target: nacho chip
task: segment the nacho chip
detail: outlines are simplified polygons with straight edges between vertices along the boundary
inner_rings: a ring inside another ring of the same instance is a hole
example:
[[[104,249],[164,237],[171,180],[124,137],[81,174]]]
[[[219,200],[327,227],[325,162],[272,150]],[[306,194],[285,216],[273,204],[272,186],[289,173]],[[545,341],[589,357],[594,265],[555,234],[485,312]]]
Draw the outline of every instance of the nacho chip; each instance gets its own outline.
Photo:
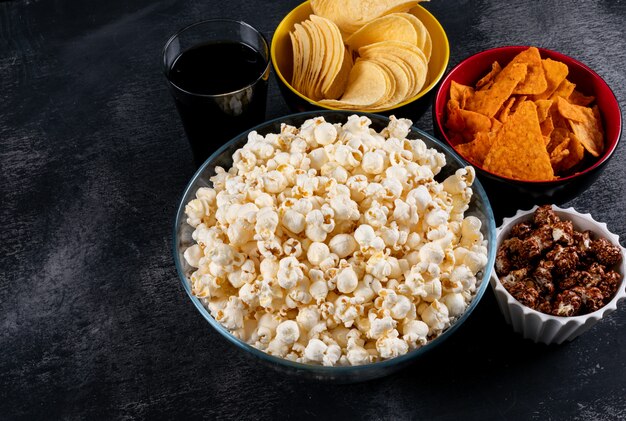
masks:
[[[566,78],[569,71],[566,64],[548,58],[542,60],[542,64],[544,71],[547,84],[546,90],[542,93],[533,96],[533,100],[540,100],[549,98]]]
[[[503,123],[505,123],[508,118],[510,114],[511,108],[514,103],[516,99],[515,97],[510,97],[503,105],[499,111],[498,116],[499,121]]]
[[[584,156],[584,147],[575,134],[571,134],[569,138],[569,142],[568,147],[569,154],[562,159],[557,166],[555,170],[563,172],[569,170],[581,162]]]
[[[558,97],[556,102],[559,113],[565,118],[571,120],[578,122],[584,122],[588,117],[586,114],[585,110],[589,110],[591,113],[591,110],[586,107],[571,104],[565,99],[561,97]]]
[[[568,146],[571,139],[567,138],[560,144],[555,147],[550,154],[550,162],[553,168],[557,168],[565,157],[569,155],[570,151],[569,152]]]
[[[465,158],[469,161],[477,165],[482,166],[484,161],[492,146],[496,135],[492,132],[476,132],[473,140],[469,142],[457,145],[456,150]]]
[[[558,97],[568,98],[574,90],[576,85],[569,81],[570,80],[565,79],[559,85],[556,90],[552,93],[548,99],[552,99],[554,100]]]
[[[568,129],[562,128],[554,128],[550,136],[550,141],[546,147],[549,154],[560,144],[569,139],[572,134]]]
[[[452,80],[450,87],[450,98],[459,102],[460,108],[464,109],[467,98],[474,94],[474,89],[469,86],[462,85]]]
[[[459,101],[454,99],[450,99],[447,104],[447,119],[445,124],[448,129],[459,134],[464,130],[465,126],[465,122],[460,112],[460,108]]]
[[[519,106],[517,112],[510,116],[499,132],[484,162],[484,168],[489,171],[510,178],[525,180],[554,180],[554,174],[541,132],[537,116],[536,105],[530,101],[526,101]]]
[[[499,63],[496,60],[492,65],[491,71],[476,83],[476,89],[480,91],[483,87],[487,90],[492,84],[492,82],[495,78],[501,71],[502,69]]]
[[[580,122],[572,120],[568,120],[572,131],[583,145],[585,149],[595,157],[600,156],[604,150],[604,134],[601,119],[596,107],[592,109],[584,107],[585,120]]]
[[[549,111],[553,101],[551,100],[536,100],[535,103],[537,106],[537,110],[539,121],[540,123],[544,121],[548,117]]]
[[[510,112],[511,114],[515,113],[521,104],[527,100],[528,96],[526,95],[520,95],[522,96],[517,96],[515,97],[515,101],[512,106]]]
[[[524,63],[528,66],[526,78],[516,86],[513,92],[515,94],[519,94],[534,95],[543,93],[547,88],[547,83],[539,51],[536,47],[531,47],[520,53],[511,61],[507,67],[513,64],[520,63]]]
[[[543,136],[546,137],[550,138],[551,134],[555,127],[554,126],[552,118],[549,114],[540,124],[541,130]],[[548,142],[545,143],[548,144]]]
[[[466,105],[466,109],[478,112],[492,118],[503,104],[511,95],[516,86],[526,77],[527,68],[527,64],[510,64],[503,69],[496,77],[492,86],[488,89],[475,92],[473,96],[468,99]]]
[[[568,98],[569,102],[575,105],[583,106],[587,106],[593,102],[595,101],[595,97],[591,96],[586,96],[581,93],[575,89],[574,89]]]

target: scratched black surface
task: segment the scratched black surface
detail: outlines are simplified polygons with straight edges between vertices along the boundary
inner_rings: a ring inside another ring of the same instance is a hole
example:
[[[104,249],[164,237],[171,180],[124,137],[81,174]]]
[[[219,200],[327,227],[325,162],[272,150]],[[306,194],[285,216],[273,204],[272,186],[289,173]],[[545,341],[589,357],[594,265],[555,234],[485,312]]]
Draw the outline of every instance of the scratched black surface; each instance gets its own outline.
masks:
[[[0,419],[40,419],[227,418],[234,419],[299,418],[440,419],[626,419],[626,304],[580,339],[563,346],[545,347],[523,340],[504,323],[490,290],[468,322],[443,346],[397,375],[364,384],[336,385],[300,381],[253,364],[209,327],[186,298],[176,276],[170,249],[172,219],[182,190],[194,171],[191,155],[161,72],[159,53],[170,33],[201,18],[230,17],[246,20],[270,37],[280,18],[300,1],[111,0],[106,2],[75,0],[16,0],[0,4]],[[591,66],[612,86],[620,103],[626,104],[625,1],[434,1],[426,5],[444,24],[451,42],[451,65],[482,49],[509,44],[532,44],[561,51]],[[626,235],[625,143],[621,145],[603,175],[590,189],[569,204],[602,220],[617,234]],[[268,119],[289,113],[272,79],[268,101]],[[422,116],[402,115],[414,119],[420,128],[433,132],[429,110]]]

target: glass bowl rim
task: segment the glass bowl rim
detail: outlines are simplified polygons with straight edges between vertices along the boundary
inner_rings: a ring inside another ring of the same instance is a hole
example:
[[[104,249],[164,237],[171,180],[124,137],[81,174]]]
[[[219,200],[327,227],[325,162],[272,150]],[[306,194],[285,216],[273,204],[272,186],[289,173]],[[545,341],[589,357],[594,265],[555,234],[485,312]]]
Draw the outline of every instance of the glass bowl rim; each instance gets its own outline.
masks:
[[[488,221],[488,260],[483,271],[482,279],[471,302],[460,317],[455,320],[453,324],[434,339],[419,348],[412,350],[401,356],[373,363],[354,366],[327,366],[301,363],[268,354],[237,338],[212,317],[199,298],[193,295],[190,288],[177,252],[178,228],[184,221],[185,198],[199,177],[212,162],[234,143],[249,133],[288,119],[301,118],[305,119],[333,114],[341,114],[347,116],[355,114],[389,122],[391,118],[378,114],[350,111],[326,110],[317,110],[285,115],[264,122],[237,135],[216,150],[198,169],[189,181],[182,194],[174,222],[172,241],[172,251],[178,276],[186,293],[196,308],[208,323],[227,340],[252,355],[265,361],[296,370],[313,371],[323,374],[339,375],[344,374],[351,374],[372,369],[383,369],[388,368],[411,361],[440,344],[463,324],[479,303],[488,287],[495,259],[496,231],[495,220],[489,200],[484,189],[477,177],[472,186],[473,192],[479,196],[484,205],[485,217]],[[450,156],[462,167],[467,166],[463,160],[448,146],[444,144],[433,136],[412,125],[410,129],[412,133],[416,133],[421,137],[426,138],[447,154],[446,159]]]

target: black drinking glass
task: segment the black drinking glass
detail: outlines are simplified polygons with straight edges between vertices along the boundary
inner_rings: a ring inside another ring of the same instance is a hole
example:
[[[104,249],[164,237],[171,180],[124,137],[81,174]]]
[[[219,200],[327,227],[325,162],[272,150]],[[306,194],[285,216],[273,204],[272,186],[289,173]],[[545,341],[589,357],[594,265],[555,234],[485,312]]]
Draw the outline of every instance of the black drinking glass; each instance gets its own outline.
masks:
[[[245,22],[225,19],[216,19],[195,23],[179,31],[168,40],[163,50],[163,65],[166,78],[192,149],[195,163],[198,167],[220,146],[239,133],[264,121],[265,116],[269,70],[269,47],[264,35]]]

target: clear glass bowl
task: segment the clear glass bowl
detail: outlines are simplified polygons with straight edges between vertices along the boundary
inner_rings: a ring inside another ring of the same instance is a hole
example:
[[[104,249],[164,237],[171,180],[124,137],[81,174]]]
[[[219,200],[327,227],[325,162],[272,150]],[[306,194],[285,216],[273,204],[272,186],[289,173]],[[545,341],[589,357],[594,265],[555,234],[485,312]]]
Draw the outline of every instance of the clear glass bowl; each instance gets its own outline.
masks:
[[[474,215],[482,221],[482,233],[488,241],[488,262],[477,282],[477,290],[474,298],[464,313],[442,334],[424,346],[397,358],[360,366],[328,367],[294,362],[267,354],[236,338],[213,318],[200,299],[192,294],[188,276],[195,270],[187,264],[183,256],[185,249],[193,244],[192,234],[193,228],[186,223],[185,206],[195,195],[196,190],[200,187],[211,187],[210,179],[215,173],[215,166],[227,168],[232,167],[232,154],[246,143],[249,131],[245,131],[218,149],[197,171],[185,189],[176,214],[173,236],[173,251],[176,268],[183,286],[192,302],[201,314],[218,333],[241,349],[256,362],[262,363],[278,370],[304,377],[343,383],[363,381],[388,375],[401,369],[441,343],[448,337],[467,319],[479,302],[489,284],[489,280],[495,258],[496,230],[492,210],[484,190],[477,179],[473,187],[474,192],[467,215]],[[280,132],[280,124],[284,123],[298,127],[306,120],[318,116],[322,116],[331,123],[345,122],[348,116],[354,114],[366,115],[372,122],[371,127],[379,131],[388,125],[389,119],[381,115],[336,111],[314,111],[289,115],[266,122],[252,129],[262,135]],[[428,147],[434,148],[445,154],[447,164],[436,178],[440,182],[465,164],[451,149],[430,135],[412,126],[409,137],[422,139]]]

